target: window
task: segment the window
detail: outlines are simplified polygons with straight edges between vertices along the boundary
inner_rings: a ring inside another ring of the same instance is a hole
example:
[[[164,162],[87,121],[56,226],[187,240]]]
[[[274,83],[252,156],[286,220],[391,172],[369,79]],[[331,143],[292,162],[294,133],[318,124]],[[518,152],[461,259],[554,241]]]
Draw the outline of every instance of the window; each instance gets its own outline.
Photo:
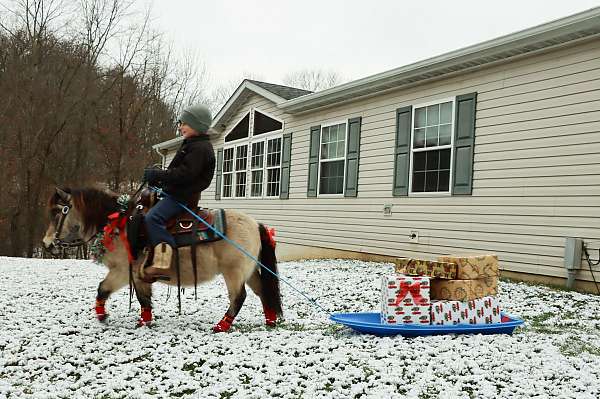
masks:
[[[319,172],[319,194],[343,194],[344,186],[345,159],[346,149],[346,123],[341,123],[322,127],[320,141]]]
[[[241,119],[239,123],[224,137],[225,145],[223,155],[223,163],[222,198],[245,198],[278,197],[280,193],[282,141],[283,122],[272,117],[263,112],[252,110]]]
[[[234,169],[233,166],[233,162],[234,148],[226,148],[223,153],[223,191],[222,193],[223,197],[232,197],[233,177],[233,173]]]
[[[412,193],[442,192],[450,193],[450,184],[452,151],[453,101],[450,101],[415,107],[412,128],[411,151],[411,177],[410,184]]]

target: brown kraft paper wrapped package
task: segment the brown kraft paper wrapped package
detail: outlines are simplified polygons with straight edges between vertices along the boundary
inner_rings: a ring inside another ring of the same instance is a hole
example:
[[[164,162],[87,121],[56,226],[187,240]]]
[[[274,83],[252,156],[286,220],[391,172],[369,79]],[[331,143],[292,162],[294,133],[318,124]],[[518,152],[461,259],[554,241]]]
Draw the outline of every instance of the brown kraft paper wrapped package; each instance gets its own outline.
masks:
[[[456,279],[463,280],[469,280],[478,279],[486,277],[498,277],[500,273],[499,272],[498,259],[497,255],[491,254],[490,255],[472,256],[442,256],[438,257],[438,262],[444,262],[455,263],[457,266],[457,275]]]
[[[435,279],[430,281],[430,296],[432,300],[443,300],[466,301],[481,298],[488,296],[495,296],[497,293],[497,277],[486,277],[481,279],[469,280],[439,280]]]
[[[395,272],[402,274],[409,275],[426,276],[434,278],[449,279],[455,279],[457,276],[457,265],[452,263],[406,258],[397,258],[395,264]]]

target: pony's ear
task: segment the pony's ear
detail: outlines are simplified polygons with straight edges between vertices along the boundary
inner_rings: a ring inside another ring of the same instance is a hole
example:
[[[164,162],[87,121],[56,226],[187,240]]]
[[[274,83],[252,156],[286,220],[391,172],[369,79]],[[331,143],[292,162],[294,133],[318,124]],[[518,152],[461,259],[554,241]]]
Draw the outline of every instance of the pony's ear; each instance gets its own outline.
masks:
[[[71,194],[70,194],[63,190],[57,187],[56,188],[56,192],[62,200],[66,202],[70,202],[71,198]]]

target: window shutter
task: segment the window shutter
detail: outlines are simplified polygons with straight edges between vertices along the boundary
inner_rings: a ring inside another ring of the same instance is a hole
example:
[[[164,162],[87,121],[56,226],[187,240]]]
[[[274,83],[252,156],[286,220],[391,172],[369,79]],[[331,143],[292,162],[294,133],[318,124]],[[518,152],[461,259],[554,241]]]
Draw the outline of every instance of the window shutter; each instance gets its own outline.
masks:
[[[216,178],[215,196],[215,200],[220,200],[221,198],[221,187],[222,175],[223,153],[223,149],[219,149],[217,152]]]
[[[281,174],[280,199],[288,199],[289,197],[290,168],[291,160],[291,154],[292,134],[288,133],[283,135],[282,153]]]
[[[359,117],[348,120],[348,139],[346,159],[346,171],[344,197],[357,197],[358,176],[359,166],[360,144],[361,122],[361,117]]]
[[[456,96],[455,125],[454,156],[453,181],[452,194],[459,195],[470,195],[472,192],[472,183],[474,152],[475,120],[477,93]]]
[[[412,106],[400,108],[396,112],[396,132],[394,152],[394,167],[393,190],[393,196],[408,196],[410,165],[410,144],[412,117]]]
[[[308,180],[307,197],[316,197],[318,190],[318,176],[319,158],[320,136],[321,129],[320,125],[311,127],[310,134],[309,163],[308,161]]]

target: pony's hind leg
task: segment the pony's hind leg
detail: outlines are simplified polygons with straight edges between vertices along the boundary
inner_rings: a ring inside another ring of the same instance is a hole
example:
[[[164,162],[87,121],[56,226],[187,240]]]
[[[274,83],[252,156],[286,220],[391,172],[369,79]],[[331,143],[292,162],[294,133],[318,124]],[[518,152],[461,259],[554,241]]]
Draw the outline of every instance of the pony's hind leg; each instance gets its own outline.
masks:
[[[229,330],[235,318],[239,312],[246,298],[245,284],[239,273],[230,273],[224,274],[230,302],[229,308],[224,316],[213,328],[213,332],[225,332]]]
[[[128,281],[128,274],[126,268],[111,268],[102,282],[99,283],[97,294],[95,307],[95,311],[97,319],[102,322],[105,321],[108,316],[105,307],[106,299],[114,292],[125,286]]]
[[[141,313],[140,318],[137,322],[137,327],[149,326],[151,323],[153,318],[152,313],[152,284],[145,282],[138,277],[136,273],[133,275],[133,279],[136,296],[141,307]]]
[[[260,298],[263,308],[265,319],[265,324],[270,327],[275,326],[277,321],[277,313],[269,304],[265,299],[264,294],[262,289],[261,276],[257,268],[253,273],[247,283],[253,292]]]

